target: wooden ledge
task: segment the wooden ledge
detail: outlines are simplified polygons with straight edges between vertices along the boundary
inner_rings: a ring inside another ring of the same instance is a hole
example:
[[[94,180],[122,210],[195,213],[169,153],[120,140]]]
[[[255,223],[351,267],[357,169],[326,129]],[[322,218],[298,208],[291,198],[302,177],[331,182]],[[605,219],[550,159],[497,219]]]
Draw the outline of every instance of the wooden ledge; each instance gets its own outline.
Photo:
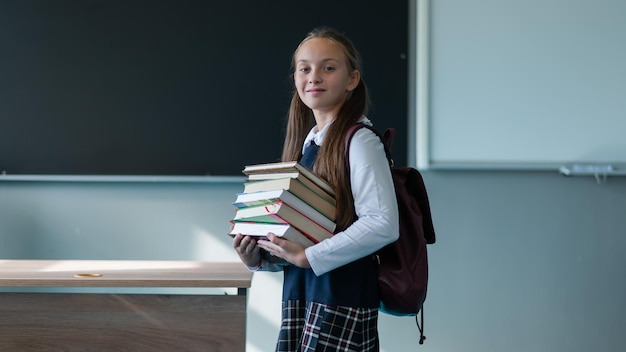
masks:
[[[250,288],[252,274],[242,263],[232,262],[167,261],[121,260],[0,260],[0,286],[37,287],[41,286],[48,287],[178,287],[182,288],[197,287],[215,287]]]

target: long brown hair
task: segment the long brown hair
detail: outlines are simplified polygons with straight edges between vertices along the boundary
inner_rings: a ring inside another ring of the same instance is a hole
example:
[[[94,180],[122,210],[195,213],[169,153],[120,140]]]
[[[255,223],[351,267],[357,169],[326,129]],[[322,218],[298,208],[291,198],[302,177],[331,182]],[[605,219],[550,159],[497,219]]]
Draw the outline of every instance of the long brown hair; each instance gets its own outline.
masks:
[[[336,193],[337,209],[337,231],[343,230],[354,221],[354,202],[350,190],[350,179],[345,166],[345,138],[348,128],[359,121],[361,117],[367,114],[369,106],[369,99],[367,87],[361,75],[360,83],[351,93],[340,109],[337,116],[329,127],[323,144],[320,148],[314,171],[328,182],[334,189]],[[314,122],[313,112],[301,101],[296,89],[294,90],[288,117],[285,142],[283,147],[282,160],[286,161],[299,160],[304,140]],[[351,40],[344,35],[331,28],[323,27],[314,29],[303,39],[293,54],[292,65],[292,72],[295,68],[295,57],[301,45],[308,40],[314,38],[326,38],[339,44],[344,50],[346,62],[350,72],[357,70],[362,73],[361,58]]]

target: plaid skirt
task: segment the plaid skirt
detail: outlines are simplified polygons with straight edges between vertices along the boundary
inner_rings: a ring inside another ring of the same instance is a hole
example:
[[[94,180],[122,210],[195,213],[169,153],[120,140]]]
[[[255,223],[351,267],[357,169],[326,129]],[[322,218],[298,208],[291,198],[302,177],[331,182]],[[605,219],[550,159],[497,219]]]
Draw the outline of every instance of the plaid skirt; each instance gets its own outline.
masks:
[[[377,326],[378,322],[378,308],[359,308],[336,306],[331,306],[319,303],[290,300],[282,303],[282,323],[276,348],[276,352],[318,352],[327,351],[364,352],[368,351],[379,352],[379,342]]]

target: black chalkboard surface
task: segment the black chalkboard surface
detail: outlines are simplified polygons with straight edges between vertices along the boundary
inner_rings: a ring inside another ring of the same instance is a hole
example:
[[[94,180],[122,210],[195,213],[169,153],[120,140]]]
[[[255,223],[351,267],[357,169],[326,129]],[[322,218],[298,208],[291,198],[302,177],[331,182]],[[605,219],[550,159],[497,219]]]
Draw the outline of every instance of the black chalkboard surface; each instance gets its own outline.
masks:
[[[396,127],[399,131],[394,148],[396,164],[406,163],[407,95],[408,5],[406,1],[381,2],[373,0],[318,2],[235,0],[223,1],[157,0],[9,0],[0,2],[0,39],[2,43],[0,91],[0,171],[9,174],[129,175],[240,175],[244,165],[278,160],[282,146],[285,119],[292,92],[290,61],[293,50],[310,29],[322,25],[332,26],[351,37],[361,52],[365,66],[363,76],[370,89],[372,108],[369,115],[378,128]]]

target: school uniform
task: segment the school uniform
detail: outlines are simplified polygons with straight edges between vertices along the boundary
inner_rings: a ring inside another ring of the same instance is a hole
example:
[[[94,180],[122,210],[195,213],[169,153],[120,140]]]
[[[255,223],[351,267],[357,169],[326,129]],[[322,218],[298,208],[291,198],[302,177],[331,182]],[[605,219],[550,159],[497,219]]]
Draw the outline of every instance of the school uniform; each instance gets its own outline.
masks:
[[[282,323],[276,352],[313,351],[379,351],[379,345],[377,325],[379,304],[375,264],[371,256],[373,252],[398,238],[398,213],[393,183],[382,143],[374,133],[366,129],[360,129],[353,137],[350,150],[350,177],[357,219],[352,225],[332,237],[305,249],[311,268],[300,268],[292,265],[280,267],[266,262],[262,263],[260,270],[283,270],[284,274],[282,305]],[[301,162],[312,169],[318,149],[330,124],[319,132],[315,126],[305,139]],[[364,116],[361,123],[372,124]]]

